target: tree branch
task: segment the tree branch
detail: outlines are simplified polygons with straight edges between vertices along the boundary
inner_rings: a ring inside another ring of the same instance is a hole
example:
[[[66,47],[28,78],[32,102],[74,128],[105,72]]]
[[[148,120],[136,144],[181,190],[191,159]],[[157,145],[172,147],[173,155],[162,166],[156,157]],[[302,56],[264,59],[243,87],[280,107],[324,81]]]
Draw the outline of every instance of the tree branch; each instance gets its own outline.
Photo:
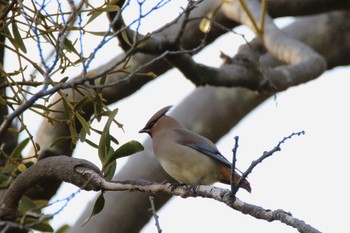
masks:
[[[300,220],[294,217],[290,213],[283,210],[267,210],[261,207],[252,204],[246,203],[237,198],[232,196],[230,190],[212,186],[204,185],[190,186],[192,185],[183,185],[174,187],[171,183],[156,183],[145,181],[134,181],[112,182],[106,181],[97,177],[97,182],[101,184],[102,189],[110,191],[131,191],[129,192],[137,191],[151,193],[163,192],[184,198],[191,197],[198,197],[209,198],[224,203],[229,207],[256,218],[266,220],[270,222],[273,221],[279,221],[299,230],[301,232],[321,232]]]
[[[285,35],[274,24],[271,18],[267,15],[261,18],[260,4],[256,1],[247,1],[248,9],[242,9],[242,5],[237,2],[223,4],[222,9],[223,13],[230,19],[251,27],[255,32],[257,27],[255,23],[264,18],[264,28],[256,32],[263,40],[264,45],[268,51],[279,59],[288,64],[283,66],[273,67],[264,67],[259,64],[259,58],[261,54],[257,50],[253,50],[251,54],[256,53],[254,57],[247,54],[235,56],[231,61],[220,68],[209,67],[194,61],[190,52],[181,49],[180,40],[168,37],[162,37],[154,33],[144,36],[133,30],[125,26],[121,14],[110,13],[110,18],[115,14],[114,27],[115,32],[122,30],[126,33],[118,33],[120,43],[124,49],[130,49],[131,44],[135,47],[134,52],[140,52],[150,54],[158,54],[168,52],[166,59],[183,73],[185,77],[192,81],[196,86],[207,85],[233,87],[245,87],[253,90],[273,92],[281,91],[293,86],[309,81],[317,77],[326,70],[326,64],[324,59],[312,49],[303,43]],[[187,20],[189,13],[195,5],[189,4],[185,11],[185,16],[184,20]],[[179,30],[181,34],[187,24],[183,22]],[[128,37],[127,41],[132,41],[126,44],[125,34]],[[253,14],[244,14],[243,12],[251,13]],[[143,46],[138,46],[141,42]],[[257,47],[263,47],[262,44]]]
[[[29,168],[17,177],[17,179],[13,182],[4,199],[0,209],[0,219],[5,220],[14,220],[18,215],[18,205],[21,198],[27,190],[37,183],[46,178],[54,178],[71,183],[85,190],[121,191],[138,192],[145,192],[153,194],[161,192],[185,198],[190,197],[198,197],[209,198],[224,203],[231,208],[256,218],[271,221],[279,221],[287,225],[297,229],[301,232],[321,232],[300,220],[294,217],[290,213],[283,210],[267,210],[259,206],[243,202],[232,194],[231,190],[205,185],[175,185],[168,183],[156,183],[144,180],[108,181],[103,177],[100,170],[93,164],[85,160],[67,157],[68,156],[56,156],[40,160],[39,162]],[[293,136],[302,134],[303,132],[298,133],[294,133],[280,141],[276,147],[269,152],[265,152],[261,158],[250,167],[245,174],[249,174],[258,163],[280,149],[281,144]]]
[[[309,81],[316,78],[326,70],[326,64],[325,59],[309,46],[300,41],[288,36],[278,29],[269,15],[266,15],[265,19],[264,32],[262,36],[263,43],[267,50],[267,51],[287,65],[279,66],[274,68],[268,67],[262,67],[263,74],[269,81],[272,87],[279,91],[284,90],[293,85],[297,85],[301,83]],[[223,11],[228,18],[239,22],[255,30],[250,19],[243,11],[241,5],[236,1],[223,4]],[[259,21],[261,17],[261,6],[259,2],[255,0],[246,1],[246,2],[254,17],[255,21]]]
[[[27,169],[17,177],[5,194],[0,210],[0,219],[13,220],[18,216],[18,205],[20,200],[27,190],[33,187],[37,184],[46,179],[55,179],[71,183],[85,190],[99,190],[100,188],[99,184],[94,183],[95,180],[90,180],[90,177],[85,176],[80,173],[76,172],[76,170],[82,171],[89,170],[96,176],[102,176],[101,171],[93,164],[85,160],[73,158],[61,155],[61,156],[48,157],[39,161]]]
[[[322,57],[310,47],[305,44],[286,35],[275,26],[271,18],[267,15],[264,19],[264,24],[263,33],[258,34],[262,36],[263,42],[257,39],[249,45],[243,45],[242,47],[245,52],[240,51],[233,59],[226,59],[226,63],[222,67],[218,68],[211,67],[195,62],[189,54],[181,53],[174,53],[167,56],[168,60],[183,73],[185,77],[189,79],[196,85],[207,85],[231,87],[236,86],[245,87],[253,90],[275,92],[282,91],[290,87],[304,83],[316,78],[326,70],[326,63],[323,57]],[[256,26],[248,16],[237,1],[223,4],[222,10],[228,18],[239,22],[250,27],[255,30]],[[266,53],[264,46],[272,55],[288,65],[281,65],[276,67],[264,66],[259,62],[261,56]],[[260,10],[261,6],[257,1],[247,1],[250,11],[257,21],[262,18]],[[243,48],[248,46],[248,49]]]
[[[306,133],[303,131],[299,131],[301,132],[293,133],[288,136],[283,138],[272,150],[265,152],[267,151],[264,152],[262,156],[257,159],[258,160],[253,161],[246,171],[243,173],[241,177],[238,181],[231,189],[233,196],[235,196],[239,188],[243,183],[246,179],[251,172],[252,174],[253,169],[260,163],[265,159],[271,156],[276,152],[280,151],[281,150],[281,146],[286,140],[290,139],[294,136],[298,136],[303,135]],[[236,154],[236,150],[234,150],[234,158]],[[236,144],[237,146],[237,142],[236,140]],[[235,148],[233,149],[236,149],[236,145]]]
[[[156,212],[156,208],[154,202],[154,198],[155,197],[151,196],[149,198],[151,206],[152,207],[148,210],[151,211],[155,221],[155,223],[158,233],[161,233],[162,231],[161,226],[160,228],[159,217]]]
[[[348,9],[350,5],[350,1],[348,0],[293,0],[295,1],[283,0],[278,1],[272,0],[267,0],[267,8],[270,15],[275,18],[283,16],[297,16],[310,15],[337,10]]]
[[[73,184],[85,190],[95,190],[114,191],[145,192],[153,194],[161,192],[185,198],[190,197],[200,197],[213,199],[226,204],[229,207],[256,218],[271,221],[279,221],[297,229],[301,232],[321,232],[300,220],[294,217],[288,212],[281,210],[267,210],[258,206],[246,203],[237,198],[232,196],[230,190],[212,186],[202,185],[190,186],[192,185],[174,186],[170,183],[155,183],[143,180],[114,181],[108,181],[104,179],[97,167],[88,161],[64,156],[58,156],[56,157],[51,157],[41,160],[21,174],[12,185],[4,199],[0,209],[0,218],[3,220],[13,220],[19,215],[17,210],[20,198],[32,185],[47,177],[54,177]],[[55,166],[48,166],[53,164],[54,162]]]

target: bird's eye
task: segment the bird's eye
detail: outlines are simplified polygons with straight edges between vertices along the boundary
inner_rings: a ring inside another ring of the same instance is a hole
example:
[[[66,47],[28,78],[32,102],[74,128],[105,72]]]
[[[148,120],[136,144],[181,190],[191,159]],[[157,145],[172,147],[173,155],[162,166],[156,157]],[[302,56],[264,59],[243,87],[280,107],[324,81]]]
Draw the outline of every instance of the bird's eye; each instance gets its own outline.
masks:
[[[149,124],[149,128],[152,128],[156,125],[157,121],[153,121]]]

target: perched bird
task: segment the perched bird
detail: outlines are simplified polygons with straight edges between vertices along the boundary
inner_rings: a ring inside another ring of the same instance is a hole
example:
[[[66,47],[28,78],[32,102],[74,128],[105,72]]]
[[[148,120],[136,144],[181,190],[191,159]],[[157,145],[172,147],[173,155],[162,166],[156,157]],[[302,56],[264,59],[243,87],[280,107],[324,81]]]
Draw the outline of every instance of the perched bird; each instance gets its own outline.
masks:
[[[153,115],[146,125],[139,133],[148,133],[152,139],[154,152],[164,170],[172,177],[178,181],[185,184],[211,184],[217,182],[231,184],[231,164],[218,150],[214,143],[204,137],[186,129],[175,119],[169,116],[165,115],[172,106],[168,106],[163,108]],[[251,193],[249,181],[245,180],[240,187]],[[234,174],[234,181],[237,182],[241,176],[236,171]]]

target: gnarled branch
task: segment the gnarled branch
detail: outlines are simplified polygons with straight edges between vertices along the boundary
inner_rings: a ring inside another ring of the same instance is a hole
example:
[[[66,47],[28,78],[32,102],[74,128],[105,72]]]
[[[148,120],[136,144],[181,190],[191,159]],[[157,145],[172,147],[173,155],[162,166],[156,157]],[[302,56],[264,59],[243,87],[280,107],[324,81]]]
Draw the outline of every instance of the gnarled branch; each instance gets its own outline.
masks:
[[[99,184],[94,183],[95,180],[90,180],[90,177],[82,175],[75,170],[79,169],[79,171],[88,169],[98,176],[102,177],[101,172],[95,165],[85,160],[67,157],[67,156],[62,155],[60,156],[49,157],[39,161],[27,169],[17,177],[10,187],[5,195],[0,208],[0,219],[15,219],[18,215],[18,206],[20,200],[27,190],[28,190],[44,180],[49,179],[55,179],[71,183],[85,190],[99,190],[100,188]]]

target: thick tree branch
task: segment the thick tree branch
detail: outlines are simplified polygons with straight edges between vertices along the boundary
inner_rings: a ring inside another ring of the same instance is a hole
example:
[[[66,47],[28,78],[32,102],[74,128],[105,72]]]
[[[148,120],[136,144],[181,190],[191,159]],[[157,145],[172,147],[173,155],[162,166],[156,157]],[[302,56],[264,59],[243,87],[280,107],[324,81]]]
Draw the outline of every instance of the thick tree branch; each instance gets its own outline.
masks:
[[[185,32],[185,29],[188,22],[193,20],[198,21],[198,18],[191,18],[189,17],[191,13],[203,0],[193,2],[195,1],[189,1],[187,6],[180,15],[169,23],[166,24],[160,28],[146,35],[142,35],[140,32],[133,30],[128,26],[126,25],[122,16],[122,11],[114,12],[108,12],[108,16],[111,23],[113,29],[119,41],[119,43],[123,50],[126,51],[132,50],[134,54],[137,53],[143,53],[153,55],[157,55],[161,54],[165,52],[175,51],[179,49],[181,43],[182,36]],[[179,25],[177,33],[173,34],[169,34],[161,33],[171,26],[177,24]],[[117,4],[121,9],[125,1],[118,1]]]
[[[99,169],[94,165],[88,161],[64,156],[57,156],[44,159],[34,165],[18,176],[16,180],[11,186],[1,205],[0,212],[0,219],[5,220],[14,220],[18,215],[17,210],[20,199],[31,186],[48,177],[59,179],[63,181],[71,183],[85,190],[90,190],[144,192],[155,194],[161,192],[185,198],[190,197],[197,197],[210,198],[226,204],[229,207],[259,219],[263,219],[269,221],[279,221],[297,229],[301,232],[321,232],[300,220],[294,217],[288,212],[281,210],[267,210],[261,207],[246,203],[231,195],[231,191],[213,186],[199,185],[194,186],[188,185],[175,186],[170,183],[156,183],[143,180],[125,181],[107,181],[102,175]]]
[[[249,44],[250,50],[241,51],[233,58],[227,59],[227,55],[221,54],[225,59],[224,65],[218,68],[208,66],[195,62],[190,54],[180,53],[174,53],[168,56],[167,55],[167,60],[182,72],[184,76],[198,86],[204,86],[206,85],[228,87],[244,87],[253,90],[268,90],[272,88],[267,85],[267,80],[262,73],[258,62],[259,54],[264,51],[261,44]]]
[[[19,202],[23,195],[31,188],[42,181],[48,179],[54,179],[71,183],[85,190],[99,190],[99,184],[94,183],[94,180],[90,180],[90,177],[82,175],[76,170],[83,171],[87,169],[93,172],[95,176],[102,176],[100,170],[93,164],[85,160],[72,158],[63,155],[61,156],[56,156],[47,158],[39,161],[34,165],[31,166],[18,176],[7,191],[0,207],[0,219],[15,219],[18,215],[17,211]]]
[[[296,0],[292,1],[286,0],[281,0],[277,1],[273,0],[267,0],[267,6],[269,14],[273,17],[290,16],[300,16],[309,15],[336,10],[348,9],[350,5],[350,0]]]
[[[325,71],[326,67],[326,63],[323,57],[310,47],[300,41],[286,35],[282,31],[277,28],[270,17],[266,15],[265,20],[264,31],[262,39],[265,46],[269,53],[270,53],[283,62],[287,64],[286,66],[279,66],[274,68],[262,67],[262,71],[271,84],[271,86],[280,91],[286,89],[292,85],[296,85],[305,82],[309,81],[317,77]],[[226,16],[254,29],[251,21],[244,12],[240,4],[236,1],[222,5]],[[256,0],[251,0],[246,2],[256,22],[258,22],[261,18],[260,13],[261,6]]]
[[[263,33],[255,32],[263,38],[264,45],[268,51],[279,59],[287,64],[276,67],[261,67],[258,61],[260,54],[257,50],[253,49],[252,53],[256,53],[255,56],[241,55],[234,58],[228,63],[220,68],[209,67],[195,62],[192,58],[191,54],[182,50],[182,46],[178,42],[181,40],[175,40],[169,37],[160,37],[157,33],[146,36],[146,37],[131,29],[125,26],[121,14],[109,13],[110,17],[114,15],[114,31],[124,30],[124,34],[118,33],[120,43],[124,49],[130,49],[132,44],[125,42],[125,34],[128,38],[127,41],[131,41],[135,48],[134,52],[141,52],[149,54],[156,54],[168,52],[166,59],[177,68],[190,80],[198,86],[203,85],[224,86],[228,87],[239,86],[261,91],[270,91],[275,92],[284,90],[292,86],[300,84],[311,80],[319,76],[326,68],[325,60],[311,48],[299,41],[287,36],[276,27],[269,16],[264,17],[264,24]],[[239,2],[235,1],[231,3],[223,4],[222,9],[227,18],[249,26],[254,30],[257,28],[252,26],[261,18],[260,4],[255,0],[250,0],[247,4],[254,18],[255,22],[247,15]],[[189,3],[184,15],[188,16],[193,6]],[[179,30],[184,32],[185,22]],[[139,42],[144,44],[138,47]]]

